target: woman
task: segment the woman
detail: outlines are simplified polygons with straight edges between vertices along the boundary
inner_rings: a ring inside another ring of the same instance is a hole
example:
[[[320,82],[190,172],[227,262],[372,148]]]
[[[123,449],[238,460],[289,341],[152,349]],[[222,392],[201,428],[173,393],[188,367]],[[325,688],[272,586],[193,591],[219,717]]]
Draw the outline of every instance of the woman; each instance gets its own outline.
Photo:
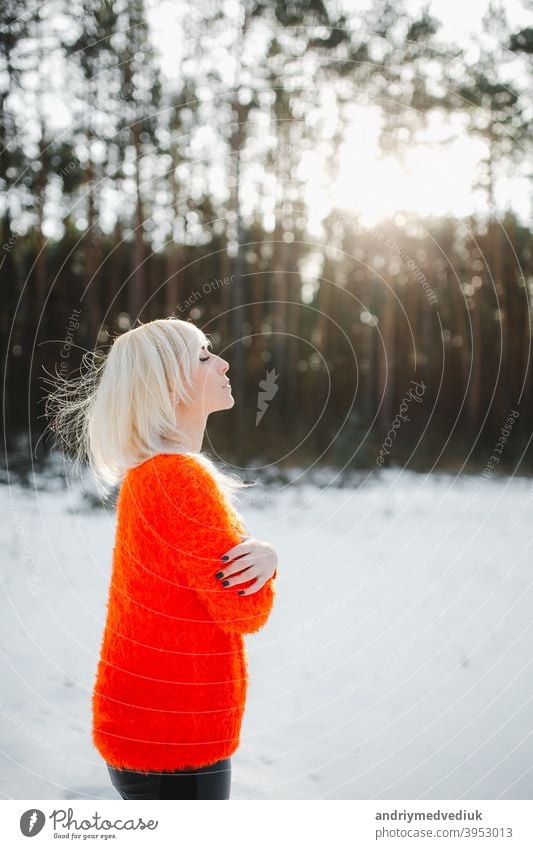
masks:
[[[208,414],[233,407],[234,402],[227,376],[228,362],[208,350],[210,341],[194,324],[171,317],[143,324],[116,338],[108,354],[85,382],[85,391],[58,390],[47,405],[55,414],[55,429],[67,440],[75,432],[80,452],[84,450],[101,490],[120,481],[113,562],[106,621],[92,698],[92,740],[107,765],[112,783],[124,799],[230,799],[231,755],[238,748],[247,688],[247,668],[243,634],[258,631],[266,622],[273,606],[277,559],[273,546],[247,537],[242,518],[232,504],[232,495],[246,484],[220,471],[210,459],[200,453]]]

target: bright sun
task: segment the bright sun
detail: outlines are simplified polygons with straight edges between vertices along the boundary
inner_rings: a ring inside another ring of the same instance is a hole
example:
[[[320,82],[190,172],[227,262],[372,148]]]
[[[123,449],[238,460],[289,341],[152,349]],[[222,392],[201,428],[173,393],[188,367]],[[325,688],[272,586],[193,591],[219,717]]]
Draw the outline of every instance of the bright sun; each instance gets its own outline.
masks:
[[[302,176],[305,180],[311,217],[318,221],[324,214],[324,210],[332,207],[360,213],[362,224],[373,227],[379,219],[393,215],[401,209],[423,216],[449,214],[460,217],[483,205],[484,196],[482,192],[473,188],[474,176],[479,173],[479,162],[486,154],[482,143],[464,134],[462,128],[432,121],[418,144],[405,148],[403,161],[392,157],[384,158],[378,147],[378,119],[376,111],[371,107],[360,107],[348,132],[346,140],[338,151],[338,177],[328,186],[324,176],[324,169],[316,155],[310,150],[302,163]]]

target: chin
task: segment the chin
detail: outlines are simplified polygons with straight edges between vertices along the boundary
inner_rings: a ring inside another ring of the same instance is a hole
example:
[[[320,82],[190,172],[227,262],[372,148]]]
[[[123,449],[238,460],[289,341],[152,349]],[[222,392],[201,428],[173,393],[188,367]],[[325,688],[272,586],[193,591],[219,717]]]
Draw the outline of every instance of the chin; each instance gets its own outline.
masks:
[[[222,404],[216,409],[219,411],[230,409],[235,405],[235,400],[232,395],[225,401],[226,402]]]

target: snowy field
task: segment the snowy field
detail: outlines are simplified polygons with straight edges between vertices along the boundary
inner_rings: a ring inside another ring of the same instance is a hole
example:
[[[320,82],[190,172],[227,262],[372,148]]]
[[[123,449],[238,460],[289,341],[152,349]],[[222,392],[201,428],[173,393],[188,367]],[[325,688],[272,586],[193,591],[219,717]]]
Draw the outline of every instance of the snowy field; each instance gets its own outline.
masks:
[[[522,477],[491,479],[382,470],[367,478],[363,474],[344,487],[327,485],[327,472],[318,483],[270,485],[245,496],[239,506],[251,533],[276,545],[279,561],[276,607],[265,629],[247,637],[250,684],[240,747],[233,756],[232,799],[533,799],[532,541],[533,479]],[[29,487],[0,485],[2,524],[1,711],[2,799],[119,799],[90,735],[90,699],[103,629],[115,525],[114,509],[91,508],[82,485],[69,486],[60,478],[38,476]]]

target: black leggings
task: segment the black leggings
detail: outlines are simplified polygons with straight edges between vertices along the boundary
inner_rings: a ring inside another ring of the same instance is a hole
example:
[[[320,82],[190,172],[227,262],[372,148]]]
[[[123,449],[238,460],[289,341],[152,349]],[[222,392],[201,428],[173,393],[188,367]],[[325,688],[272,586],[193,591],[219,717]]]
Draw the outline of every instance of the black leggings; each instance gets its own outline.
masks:
[[[106,764],[113,784],[123,799],[135,800],[176,799],[201,799],[210,800],[230,798],[231,773],[231,758],[226,758],[208,766],[197,769],[167,772],[144,772],[119,769]]]

